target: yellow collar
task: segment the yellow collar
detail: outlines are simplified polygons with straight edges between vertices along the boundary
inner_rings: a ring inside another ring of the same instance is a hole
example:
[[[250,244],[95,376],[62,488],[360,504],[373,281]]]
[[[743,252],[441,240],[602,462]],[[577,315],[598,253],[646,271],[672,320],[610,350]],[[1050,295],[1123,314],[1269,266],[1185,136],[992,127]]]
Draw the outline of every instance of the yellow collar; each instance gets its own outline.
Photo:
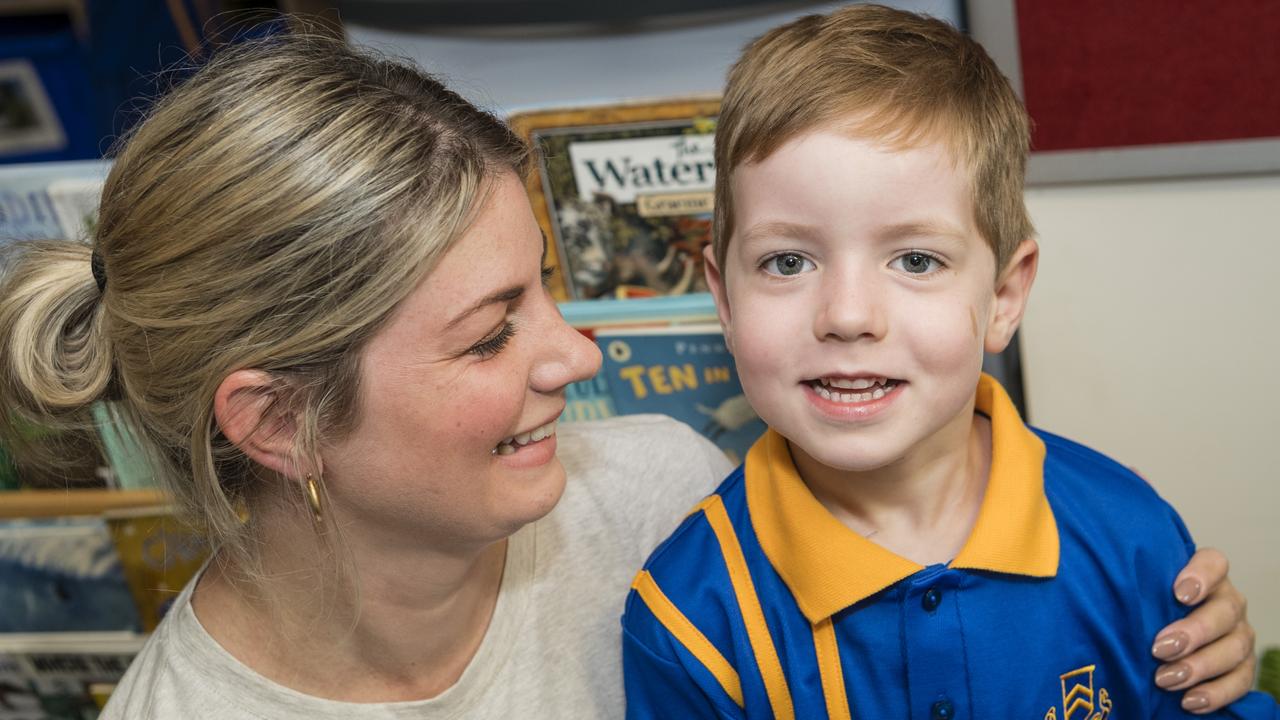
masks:
[[[924,568],[901,557],[858,535],[835,518],[812,494],[795,470],[786,439],[771,429],[753,445],[746,458],[746,491],[751,520],[764,552],[792,592],[802,612],[814,624]],[[1036,577],[1056,576],[1059,556],[1059,539],[1055,520],[1043,489],[1044,444],[1023,424],[1005,390],[992,378],[983,373],[976,392],[975,409],[991,417],[992,452],[990,476],[977,521],[965,545],[949,566]]]

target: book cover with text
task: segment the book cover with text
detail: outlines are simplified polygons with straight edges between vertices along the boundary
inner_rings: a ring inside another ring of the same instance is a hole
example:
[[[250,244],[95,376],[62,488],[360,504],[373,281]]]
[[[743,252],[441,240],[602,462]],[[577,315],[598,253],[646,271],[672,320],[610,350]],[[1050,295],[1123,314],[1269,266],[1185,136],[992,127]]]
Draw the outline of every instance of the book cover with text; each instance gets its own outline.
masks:
[[[716,443],[734,463],[742,462],[748,449],[766,428],[743,395],[732,356],[725,345],[719,325],[706,324],[655,328],[607,329],[596,332],[596,340],[605,358],[601,374],[606,380],[618,414],[659,413],[681,420]]]

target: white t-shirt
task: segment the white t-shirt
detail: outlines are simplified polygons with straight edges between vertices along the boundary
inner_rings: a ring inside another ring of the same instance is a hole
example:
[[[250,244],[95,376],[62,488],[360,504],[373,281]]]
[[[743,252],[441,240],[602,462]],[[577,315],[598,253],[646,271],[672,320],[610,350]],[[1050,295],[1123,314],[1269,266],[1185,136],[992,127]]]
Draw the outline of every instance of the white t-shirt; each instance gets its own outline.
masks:
[[[630,582],[653,547],[732,469],[729,462],[715,446],[681,423],[662,416],[629,416],[597,422],[559,425],[558,453],[569,477],[563,498],[550,514],[510,537],[500,592],[486,636],[458,682],[433,700],[389,703],[343,703],[308,696],[272,682],[231,657],[201,626],[189,603],[194,580],[186,588],[125,675],[102,715],[103,720],[269,718],[287,720],[401,718],[592,719],[624,716],[619,617]]]

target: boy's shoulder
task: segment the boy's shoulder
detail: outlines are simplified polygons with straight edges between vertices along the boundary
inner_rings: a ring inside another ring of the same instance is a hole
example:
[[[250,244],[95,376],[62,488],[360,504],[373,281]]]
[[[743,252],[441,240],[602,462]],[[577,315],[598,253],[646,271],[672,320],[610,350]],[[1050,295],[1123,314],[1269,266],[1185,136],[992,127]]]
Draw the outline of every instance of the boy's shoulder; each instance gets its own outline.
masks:
[[[1074,539],[1086,543],[1096,550],[1109,546],[1119,551],[1150,550],[1169,557],[1178,567],[1194,550],[1194,542],[1175,509],[1161,497],[1153,486],[1131,469],[1102,453],[1077,442],[1034,427],[1033,432],[1045,443],[1044,491],[1052,509],[1064,542]]]
[[[725,527],[715,528],[724,517],[737,540],[748,527],[743,526],[744,520],[749,526],[749,516],[746,511],[745,482],[745,467],[739,466],[728,474],[715,490],[691,507],[681,522],[671,534],[657,546],[644,565],[644,570],[666,574],[676,567],[685,565],[704,569],[707,558],[705,551],[715,549],[714,557],[721,555],[721,539],[716,531],[723,535]]]
[[[746,508],[744,468],[739,465],[712,493],[691,507],[679,526],[651,553],[632,586],[638,590],[641,583],[651,583],[697,627],[711,637],[726,637],[732,633],[723,612],[725,607],[737,604],[728,600],[734,596],[733,581],[728,568],[734,557],[758,554],[758,547],[750,529],[750,520]],[[626,616],[633,616],[633,605],[640,600],[634,591],[627,601]],[[638,628],[624,618],[624,623],[634,632]]]
[[[1172,509],[1149,482],[1129,467],[1093,448],[1039,428],[1030,428],[1045,444],[1044,478],[1046,494],[1063,499],[1074,497],[1089,503],[1105,503],[1112,508],[1125,508],[1131,511],[1165,513]]]

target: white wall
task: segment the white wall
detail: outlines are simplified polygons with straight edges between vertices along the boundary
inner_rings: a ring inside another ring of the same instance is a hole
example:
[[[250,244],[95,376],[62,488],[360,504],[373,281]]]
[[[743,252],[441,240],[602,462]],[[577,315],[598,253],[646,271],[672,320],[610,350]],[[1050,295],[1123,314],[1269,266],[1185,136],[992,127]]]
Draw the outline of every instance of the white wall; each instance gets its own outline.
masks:
[[[1260,645],[1280,645],[1280,372],[1280,175],[1031,188],[1026,198],[1041,238],[1042,261],[1022,333],[1029,413],[1034,423],[1090,445],[1140,470],[1180,512],[1199,543],[1223,548],[1231,558],[1233,579],[1249,598]]]

